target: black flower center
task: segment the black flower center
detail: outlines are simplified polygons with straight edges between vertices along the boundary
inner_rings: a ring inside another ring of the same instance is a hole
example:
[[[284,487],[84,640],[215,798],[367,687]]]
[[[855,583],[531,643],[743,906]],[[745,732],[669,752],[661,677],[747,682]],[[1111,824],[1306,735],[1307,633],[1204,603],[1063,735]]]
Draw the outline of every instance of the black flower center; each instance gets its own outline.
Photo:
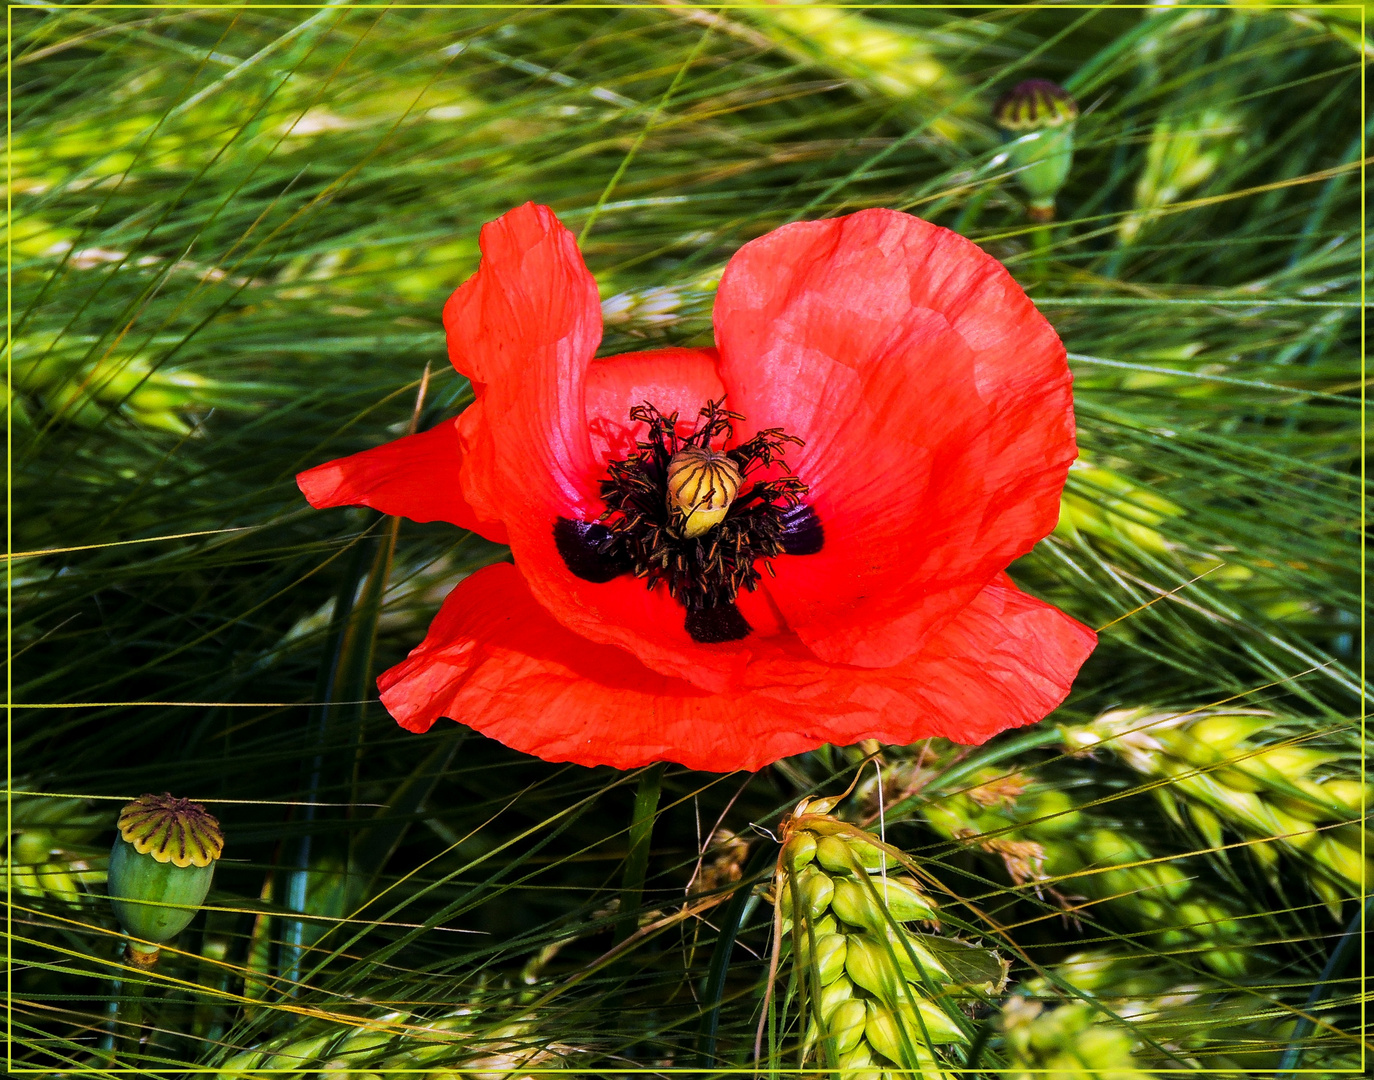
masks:
[[[587,581],[607,582],[625,573],[640,577],[651,590],[661,583],[685,609],[685,629],[697,642],[714,643],[742,639],[752,630],[735,605],[741,589],[754,590],[760,579],[760,565],[772,575],[771,559],[780,555],[806,555],[822,550],[823,528],[813,509],[802,501],[809,488],[785,468],[785,447],[803,443],[780,429],[766,429],[732,450],[713,448],[729,441],[741,414],[725,411],[723,399],[703,406],[695,430],[685,438],[677,433],[678,413],[665,416],[649,402],[631,409],[630,420],[648,425],[647,436],[626,460],[611,462],[599,489],[607,509],[595,523],[558,518],[553,529],[556,545],[571,573]],[[703,493],[692,496],[703,509],[724,490],[729,505],[722,519],[703,531],[684,502],[684,490]],[[750,474],[776,463],[783,468],[782,476],[750,482]],[[703,478],[701,488],[683,484],[684,471],[699,463]],[[712,485],[712,476],[726,478]]]

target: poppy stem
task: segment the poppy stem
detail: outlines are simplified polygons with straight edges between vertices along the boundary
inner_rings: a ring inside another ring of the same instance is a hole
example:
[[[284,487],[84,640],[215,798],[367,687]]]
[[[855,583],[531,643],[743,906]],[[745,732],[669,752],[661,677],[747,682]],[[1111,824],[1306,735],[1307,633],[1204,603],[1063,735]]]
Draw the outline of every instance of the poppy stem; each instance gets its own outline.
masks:
[[[123,986],[115,991],[114,1002],[111,1024],[115,1036],[114,1043],[116,1053],[124,1056],[126,1063],[139,1055],[143,1039],[144,1017],[144,1003],[149,977],[136,965],[132,965],[130,971],[132,978],[127,977],[122,980]],[[132,956],[132,946],[126,938],[125,945],[125,960]]]
[[[1033,230],[1030,236],[1032,250],[1034,254],[1030,269],[1030,277],[1033,284],[1041,284],[1048,280],[1053,238],[1053,226],[1043,223]]]
[[[629,848],[622,888],[619,919],[615,935],[616,944],[623,941],[635,931],[646,877],[653,827],[660,796],[665,765],[661,762],[648,768],[642,773],[636,793],[632,820],[629,836]]]

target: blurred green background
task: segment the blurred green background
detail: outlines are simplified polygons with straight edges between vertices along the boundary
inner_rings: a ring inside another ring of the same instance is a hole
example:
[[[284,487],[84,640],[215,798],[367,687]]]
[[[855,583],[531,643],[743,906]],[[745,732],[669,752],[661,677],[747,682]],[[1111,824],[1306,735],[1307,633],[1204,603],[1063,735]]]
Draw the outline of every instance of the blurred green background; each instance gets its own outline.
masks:
[[[1360,986],[1350,948],[1369,869],[1364,859],[1360,633],[1362,68],[1371,48],[1352,6],[850,8],[779,2],[719,11],[687,4],[478,8],[19,5],[10,7],[10,822],[4,854],[11,893],[12,1070],[83,1071],[419,1070],[439,1077],[543,1066],[588,1070],[748,1065],[766,977],[771,906],[749,890],[777,855],[765,830],[805,795],[841,793],[864,755],[825,748],[746,777],[665,772],[640,912],[621,904],[636,776],[535,762],[445,721],[423,737],[401,731],[375,701],[374,675],[406,654],[456,580],[507,552],[450,528],[305,507],[296,471],[401,435],[419,404],[422,428],[461,411],[471,392],[445,361],[442,302],[476,268],[478,227],[526,199],[551,205],[582,242],[604,298],[606,354],[673,343],[708,345],[715,279],[738,245],[786,222],[886,205],[966,234],[1010,268],[1064,338],[1074,368],[1081,449],[1057,531],[1011,570],[1024,587],[1105,631],[1071,698],[1049,722],[972,751],[940,743],[886,750],[885,835],[992,920],[963,930],[1014,961],[1008,993],[962,1006],[982,1045],[952,1050],[945,1064],[990,1074],[1358,1069]],[[147,790],[206,800],[228,837],[206,909],[149,974],[130,971],[102,886],[117,807]],[[1079,101],[1073,163],[1052,224],[1034,225],[991,108],[999,93],[1030,76],[1058,81]],[[872,769],[839,814],[873,820]],[[796,1066],[795,1006],[769,1062]],[[651,929],[605,960],[637,920]]]

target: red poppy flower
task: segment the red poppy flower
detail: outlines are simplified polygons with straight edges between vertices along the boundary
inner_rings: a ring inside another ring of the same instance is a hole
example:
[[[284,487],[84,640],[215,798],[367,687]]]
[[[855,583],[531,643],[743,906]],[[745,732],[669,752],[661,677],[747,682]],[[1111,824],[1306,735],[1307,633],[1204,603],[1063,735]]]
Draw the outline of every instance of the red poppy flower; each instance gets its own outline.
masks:
[[[1003,570],[1055,526],[1063,480],[1076,453],[1069,372],[1060,340],[1002,266],[964,238],[912,216],[882,209],[785,226],[742,247],[726,268],[715,303],[716,349],[674,348],[595,359],[602,327],[597,287],[569,233],[548,208],[527,204],[482,228],[480,270],[450,297],[444,312],[450,358],[474,388],[474,404],[437,428],[303,472],[297,481],[312,506],[364,505],[419,521],[444,520],[510,546],[515,562],[488,566],[458,583],[417,649],[379,679],[383,704],[404,727],[419,732],[448,716],[518,749],[551,760],[630,767],[665,758],[702,770],[756,769],[787,754],[869,738],[903,744],[932,735],[970,744],[1042,718],[1062,701],[1096,637],[1089,629],[1014,587]]]

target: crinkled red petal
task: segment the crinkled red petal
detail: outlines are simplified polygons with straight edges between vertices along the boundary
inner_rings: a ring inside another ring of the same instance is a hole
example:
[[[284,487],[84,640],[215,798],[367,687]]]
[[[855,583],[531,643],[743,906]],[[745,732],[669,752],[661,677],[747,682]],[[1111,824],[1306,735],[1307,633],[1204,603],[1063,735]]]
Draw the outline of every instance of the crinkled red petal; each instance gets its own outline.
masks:
[[[748,430],[778,426],[805,440],[806,446],[789,452],[787,461],[806,483],[825,532],[824,549],[813,556],[779,558],[769,592],[791,627],[823,660],[886,667],[912,654],[962,610],[996,574],[1054,528],[1067,467],[1076,455],[1070,375],[1059,338],[999,263],[959,235],[894,210],[869,210],[838,219],[790,224],[746,245],[730,260],[714,308],[721,371],[732,409],[746,414]]]
[[[444,521],[475,531],[497,543],[506,543],[505,529],[498,520],[482,520],[464,497],[459,478],[462,461],[459,434],[454,420],[446,420],[429,430],[315,467],[296,476],[298,485],[312,507],[364,506],[419,522]]]
[[[648,669],[623,650],[593,643],[567,630],[536,602],[516,567],[501,562],[463,580],[445,602],[423,643],[379,680],[384,705],[408,730],[425,731],[440,717],[452,717],[512,747],[550,760],[629,768],[664,759],[707,771],[751,770],[828,742],[847,744],[871,737],[900,745],[933,735],[976,744],[1005,729],[1038,721],[1061,702],[1096,635],[1055,609],[1018,592],[1002,574],[914,656],[891,668],[877,670],[822,663],[788,637],[773,638],[745,672],[740,692],[715,694]]]

